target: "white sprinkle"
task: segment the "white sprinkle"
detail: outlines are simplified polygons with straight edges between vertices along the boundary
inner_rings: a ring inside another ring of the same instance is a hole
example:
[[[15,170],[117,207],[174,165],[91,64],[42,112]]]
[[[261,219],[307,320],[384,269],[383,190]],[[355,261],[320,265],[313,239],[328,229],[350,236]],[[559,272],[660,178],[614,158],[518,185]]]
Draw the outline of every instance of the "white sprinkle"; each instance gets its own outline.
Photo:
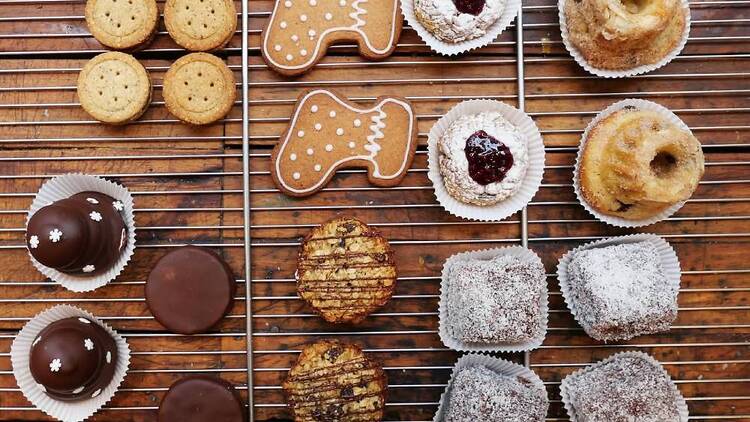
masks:
[[[336,134],[340,136],[342,136],[344,134],[344,130],[343,128],[339,128],[336,130]]]
[[[325,19],[329,21],[332,20],[333,17],[331,13],[326,13],[325,15]]]
[[[54,243],[55,243],[59,242],[63,234],[59,229],[56,228],[49,232],[49,239]]]
[[[93,341],[89,338],[86,338],[84,341],[84,347],[89,351],[94,350],[94,345]]]
[[[274,50],[278,52],[282,50],[282,46],[278,44],[274,46]]]
[[[86,198],[86,200],[90,203],[95,204],[99,204],[99,201],[94,198],[88,197],[90,198]]]
[[[320,131],[322,128],[322,124],[318,123],[317,122],[314,126],[314,127],[316,131]]]
[[[59,372],[59,371],[61,368],[62,364],[60,359],[58,358],[56,358],[52,360],[49,365],[51,371],[54,372]]]
[[[360,119],[355,119],[353,123],[355,128],[356,126],[357,128],[361,127],[362,123]]]
[[[293,55],[289,54],[286,55],[286,60],[288,61],[292,61],[293,59]]]
[[[84,390],[85,386],[81,386],[72,391],[72,394],[78,394]]]
[[[39,244],[39,240],[38,236],[34,235],[32,235],[29,240],[29,244],[32,249],[36,249],[37,248]]]
[[[354,149],[356,147],[356,143],[354,141],[350,141],[348,145],[350,148]]]
[[[286,21],[282,21],[281,23],[280,21],[280,26],[282,29],[286,29],[287,27],[288,26]]]
[[[329,117],[334,118],[335,118],[337,114],[336,111],[332,110],[329,113]]]
[[[323,167],[319,164],[315,164],[314,166],[314,170],[317,172],[320,172],[322,168]]]
[[[317,4],[317,0],[309,0],[310,7],[311,6],[316,6]]]
[[[123,203],[120,201],[114,201],[112,205],[118,211],[123,211],[124,207]]]
[[[301,138],[304,137],[305,133],[303,130],[299,130],[301,131],[298,131],[297,136]]]
[[[301,15],[300,16],[300,21],[302,22],[306,22],[308,19],[307,15],[303,14]]]
[[[98,222],[99,222],[102,220],[102,216],[99,212],[93,211],[89,214],[91,220]]]
[[[295,34],[294,33],[291,37],[291,39],[294,43],[295,42],[299,41],[299,36]]]
[[[308,148],[306,151],[307,155],[312,156],[314,154],[314,150],[312,148]]]
[[[91,323],[88,319],[80,317],[78,318],[79,322],[87,324],[90,324]]]
[[[311,110],[312,113],[316,113],[319,109],[320,108],[316,105],[312,105]]]
[[[290,8],[292,7],[292,2],[288,0],[284,2],[285,6],[285,7]]]
[[[292,176],[295,180],[299,180],[301,177],[301,176],[299,172],[294,172]]]
[[[303,49],[301,50],[300,51],[300,55],[304,57],[307,56],[308,53],[307,50]]]
[[[293,152],[290,156],[290,160],[292,161],[296,161],[297,157],[298,156],[294,153]]]
[[[333,145],[329,144],[328,143],[325,147],[326,151],[331,152],[333,149]]]
[[[83,267],[82,270],[85,273],[89,273],[94,271],[95,270],[95,266],[93,265],[87,265]]]
[[[101,389],[97,389],[91,396],[91,398],[95,398],[96,397],[101,393]]]
[[[341,7],[345,7],[347,4],[346,0],[340,0],[339,4]]]
[[[106,363],[111,363],[112,355],[110,351],[107,351],[106,355],[105,356]]]
[[[309,37],[313,38],[314,37],[316,36],[316,31],[314,29],[310,29],[308,32]]]

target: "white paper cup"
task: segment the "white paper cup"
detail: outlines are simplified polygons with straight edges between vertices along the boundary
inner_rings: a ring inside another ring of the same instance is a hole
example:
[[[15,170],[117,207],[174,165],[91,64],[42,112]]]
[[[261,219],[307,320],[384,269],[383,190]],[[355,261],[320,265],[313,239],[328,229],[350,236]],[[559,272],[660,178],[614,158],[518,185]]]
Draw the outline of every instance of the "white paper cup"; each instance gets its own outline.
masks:
[[[581,53],[569,39],[569,32],[564,9],[567,0],[558,0],[558,11],[562,41],[568,51],[576,62],[587,71],[592,74],[602,77],[609,78],[620,78],[629,77],[650,72],[658,69],[666,65],[679,55],[685,46],[688,40],[691,26],[691,14],[688,0],[680,0],[681,9],[685,15],[685,25],[681,39],[672,51],[659,61],[655,63],[638,66],[630,69],[620,70],[602,69],[596,68],[587,62]]]
[[[521,377],[529,381],[538,389],[546,393],[546,388],[542,380],[531,370],[521,365],[510,362],[503,359],[477,354],[468,354],[461,357],[454,366],[449,382],[441,396],[438,409],[433,419],[434,422],[440,422],[444,420],[444,415],[447,410],[455,377],[461,370],[478,366],[483,366],[501,375]]]
[[[578,314],[577,304],[572,299],[573,297],[572,290],[568,276],[568,268],[575,255],[583,251],[616,245],[646,242],[650,243],[655,248],[660,260],[661,266],[665,276],[670,284],[675,290],[679,291],[681,280],[681,271],[679,259],[675,251],[667,241],[660,237],[654,234],[634,234],[624,236],[612,237],[588,243],[567,252],[560,260],[557,267],[557,276],[561,292],[566,304],[579,325],[583,326]]]
[[[521,352],[536,349],[542,344],[546,336],[548,321],[548,291],[545,283],[543,295],[540,301],[540,313],[542,317],[539,334],[527,342],[514,344],[502,344],[468,343],[452,337],[447,328],[447,314],[448,288],[449,281],[447,275],[449,267],[458,262],[472,260],[489,260],[499,256],[511,256],[525,262],[535,262],[543,266],[541,258],[531,250],[520,246],[504,247],[484,250],[458,253],[448,258],[443,267],[440,289],[439,310],[439,336],[445,346],[454,350],[468,352]]]
[[[545,152],[543,140],[538,128],[532,119],[525,113],[502,102],[490,100],[469,100],[458,104],[435,123],[429,133],[428,146],[428,176],[434,187],[434,192],[438,201],[447,211],[456,216],[470,220],[485,221],[500,221],[522,209],[529,203],[540,187],[544,172],[545,158]],[[471,115],[488,111],[499,112],[511,123],[517,127],[527,141],[527,149],[529,165],[519,190],[512,196],[496,204],[488,206],[481,206],[462,202],[450,195],[445,187],[439,164],[440,151],[438,145],[438,141],[454,121],[466,115]]]
[[[469,40],[453,43],[446,42],[439,39],[423,26],[421,22],[416,18],[415,11],[414,0],[401,0],[401,9],[408,23],[417,33],[420,38],[434,51],[442,55],[453,56],[486,46],[493,42],[510,24],[517,15],[521,7],[521,0],[507,0],[504,8],[499,18],[488,28],[483,36]]]
[[[654,102],[638,99],[625,99],[611,105],[594,117],[585,129],[580,142],[574,167],[573,184],[577,199],[586,210],[597,219],[605,223],[618,227],[626,227],[630,228],[648,226],[664,220],[676,213],[688,201],[683,201],[676,203],[650,218],[638,220],[631,220],[602,213],[596,210],[587,203],[581,192],[579,174],[584,149],[590,131],[602,120],[612,114],[629,106],[657,113],[670,123],[685,131],[692,133],[690,129],[681,119],[668,109]]]
[[[658,361],[646,353],[635,351],[617,353],[600,362],[581,369],[569,375],[563,379],[560,388],[561,397],[565,408],[572,422],[576,422],[578,418],[572,405],[573,400],[575,400],[575,392],[570,389],[569,383],[574,379],[619,357],[625,357],[629,356],[638,357],[642,357],[658,366],[668,378],[672,379],[668,373]],[[673,381],[670,384],[678,399],[678,409],[680,417],[680,422],[687,422],[689,414],[688,407],[684,398]]]
[[[41,264],[28,253],[33,265],[44,275],[69,290],[76,292],[86,292],[94,290],[105,285],[116,278],[123,270],[133,255],[136,245],[135,239],[136,231],[133,208],[133,198],[125,187],[113,182],[94,176],[79,174],[68,174],[53,178],[45,183],[40,189],[33,201],[26,220],[27,225],[31,217],[40,209],[56,201],[68,198],[77,193],[88,191],[94,191],[105,194],[123,203],[124,208],[121,213],[128,231],[128,237],[126,246],[116,263],[106,272],[91,277],[67,274]]]
[[[91,416],[106,404],[114,395],[126,376],[130,361],[130,350],[126,341],[115,331],[105,324],[97,320],[95,316],[79,308],[66,305],[59,305],[46,310],[33,317],[20,331],[13,342],[11,348],[11,361],[15,378],[24,396],[36,407],[48,415],[64,422],[74,422],[81,421]],[[51,323],[70,317],[84,317],[103,327],[114,338],[117,348],[117,357],[115,373],[109,385],[95,398],[80,401],[68,402],[56,400],[50,397],[39,388],[31,373],[29,361],[30,352],[33,342],[39,333]]]

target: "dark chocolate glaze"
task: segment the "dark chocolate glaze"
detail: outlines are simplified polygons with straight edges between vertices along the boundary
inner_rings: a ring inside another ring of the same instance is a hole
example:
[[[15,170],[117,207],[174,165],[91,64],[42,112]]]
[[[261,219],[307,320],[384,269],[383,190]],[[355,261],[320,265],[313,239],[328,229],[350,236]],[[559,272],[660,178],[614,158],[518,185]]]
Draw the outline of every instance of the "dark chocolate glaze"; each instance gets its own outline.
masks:
[[[464,13],[471,14],[476,16],[481,13],[485,5],[485,0],[453,0],[456,7],[459,12]]]
[[[236,282],[229,266],[211,249],[189,246],[184,246],[164,255],[156,264],[149,275],[146,285],[145,293],[148,306],[157,321],[172,332],[184,334],[193,334],[205,332],[221,320],[230,311],[236,290]]]
[[[486,185],[502,181],[512,166],[514,161],[510,150],[505,144],[488,134],[484,131],[480,130],[472,134],[466,141],[465,153],[469,166],[469,174],[472,179],[481,185]]]
[[[206,376],[189,376],[179,380],[172,385],[162,400],[159,408],[158,417],[158,422],[245,422],[245,407],[241,399],[231,384],[219,378]]]
[[[47,395],[55,399],[65,401],[74,401],[87,399],[98,396],[104,388],[108,386],[114,375],[117,359],[117,347],[115,341],[104,328],[89,319],[73,317],[54,322],[43,329],[36,338],[30,352],[30,370],[33,377]]]

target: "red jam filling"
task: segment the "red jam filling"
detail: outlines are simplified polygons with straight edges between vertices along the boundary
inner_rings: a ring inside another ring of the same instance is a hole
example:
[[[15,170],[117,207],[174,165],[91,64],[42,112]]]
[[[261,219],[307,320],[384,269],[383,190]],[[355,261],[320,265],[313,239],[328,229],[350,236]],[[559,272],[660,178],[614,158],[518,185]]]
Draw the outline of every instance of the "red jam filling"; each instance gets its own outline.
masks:
[[[464,13],[471,14],[476,16],[480,14],[483,9],[485,5],[485,0],[453,0],[456,7],[459,12]]]
[[[480,130],[472,134],[466,141],[465,153],[469,164],[468,168],[470,177],[480,185],[486,185],[502,181],[513,164],[513,157],[508,147],[503,143],[497,139],[491,136],[484,131]]]

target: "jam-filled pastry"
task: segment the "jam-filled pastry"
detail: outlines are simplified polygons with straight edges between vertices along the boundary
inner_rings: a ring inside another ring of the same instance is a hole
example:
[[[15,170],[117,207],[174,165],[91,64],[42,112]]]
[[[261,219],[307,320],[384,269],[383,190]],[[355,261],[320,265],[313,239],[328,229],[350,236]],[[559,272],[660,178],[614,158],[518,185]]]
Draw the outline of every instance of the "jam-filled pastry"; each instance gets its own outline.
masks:
[[[367,168],[369,182],[377,186],[386,187],[398,185],[405,175],[413,159],[417,143],[417,128],[415,115],[410,104],[405,100],[395,97],[380,97],[372,107],[361,107],[330,91],[324,90],[314,90],[302,95],[290,120],[290,124],[272,153],[272,176],[279,189],[287,195],[300,197],[311,195],[324,187],[339,168]]]
[[[262,35],[262,54],[268,65],[281,74],[290,75],[302,74],[317,63],[325,54],[329,45],[341,42],[354,42],[358,44],[360,54],[369,59],[381,59],[390,55],[395,48],[402,29],[403,20],[397,0],[277,0],[272,15]]]

